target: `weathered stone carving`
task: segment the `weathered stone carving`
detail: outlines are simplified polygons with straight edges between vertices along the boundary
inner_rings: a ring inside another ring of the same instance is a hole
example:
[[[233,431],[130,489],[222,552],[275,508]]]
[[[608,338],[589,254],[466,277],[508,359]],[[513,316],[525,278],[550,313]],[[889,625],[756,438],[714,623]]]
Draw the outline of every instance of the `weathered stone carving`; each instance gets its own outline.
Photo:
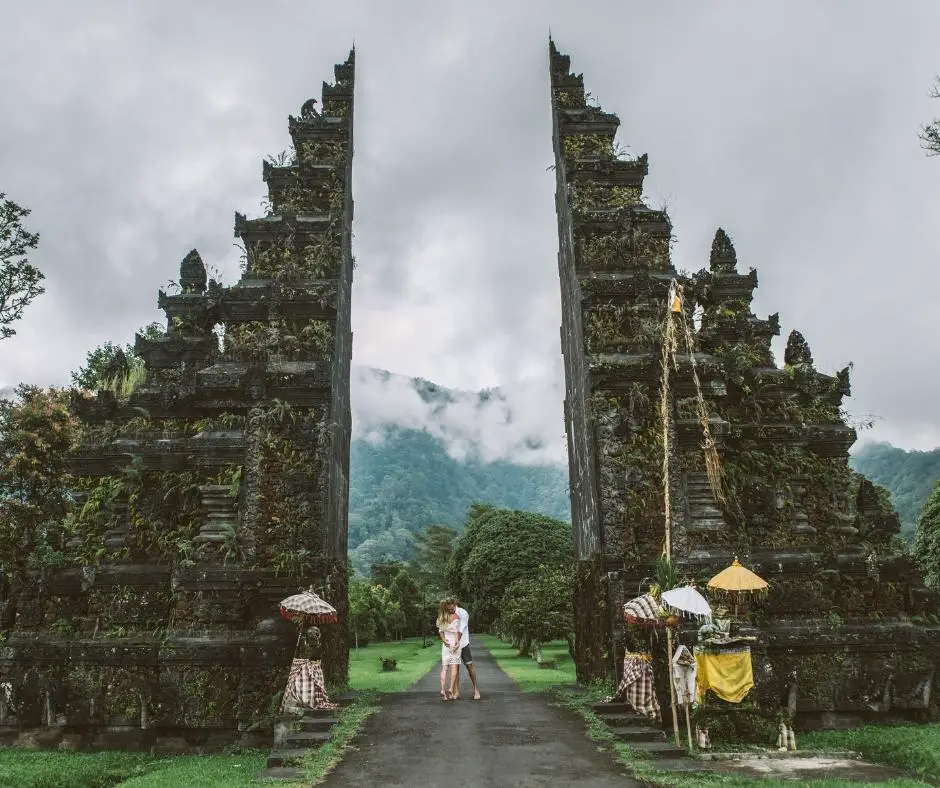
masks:
[[[279,617],[277,601],[303,587],[316,587],[338,609],[341,621],[323,636],[323,663],[329,679],[344,682],[348,670],[346,562],[350,419],[349,398],[352,194],[351,179],[354,60],[336,68],[343,80],[324,89],[334,113],[329,125],[319,125],[308,101],[300,124],[289,122],[298,161],[264,168],[274,215],[253,220],[236,213],[236,229],[250,257],[240,281],[229,288],[210,280],[195,249],[181,261],[178,293],[158,293],[158,304],[167,314],[167,333],[156,339],[137,336],[135,347],[146,363],[146,378],[131,392],[74,393],[73,410],[86,424],[84,442],[71,459],[75,491],[66,567],[55,570],[16,600],[16,620],[0,655],[0,675],[11,685],[0,722],[0,743],[37,739],[50,746],[191,748],[209,749],[233,744],[264,746],[271,738],[270,722],[292,660],[296,631]],[[122,380],[133,370],[120,352],[106,376]],[[250,262],[264,259],[264,274],[259,277]],[[212,331],[224,327],[224,347]]]

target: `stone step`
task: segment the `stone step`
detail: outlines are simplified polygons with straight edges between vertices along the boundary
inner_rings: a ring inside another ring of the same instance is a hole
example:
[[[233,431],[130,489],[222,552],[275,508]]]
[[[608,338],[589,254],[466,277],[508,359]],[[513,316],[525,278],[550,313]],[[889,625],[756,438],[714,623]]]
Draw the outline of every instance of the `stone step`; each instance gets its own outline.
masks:
[[[688,533],[693,534],[718,533],[727,530],[727,526],[723,521],[721,524],[713,523],[700,523],[693,520],[688,527]]]
[[[620,726],[616,726],[608,724],[611,731],[618,739],[631,744],[637,742],[662,742],[666,741],[664,732],[660,729],[653,728],[648,726],[644,727],[635,725]]]
[[[680,758],[688,756],[686,752],[683,748],[677,748],[673,741],[637,741],[633,742],[628,742],[629,746],[636,750],[645,752],[657,758]]]
[[[303,770],[297,767],[289,766],[285,767],[280,766],[276,767],[271,767],[266,769],[258,775],[258,779],[263,780],[283,780],[298,781],[303,779],[304,775]]]
[[[594,712],[601,718],[601,720],[610,727],[626,728],[627,727],[638,727],[642,728],[651,726],[651,722],[647,717],[633,713]]]
[[[637,713],[633,707],[624,702],[613,701],[615,702],[600,702],[592,704],[591,708],[594,713],[603,718],[613,715],[636,718],[641,724],[646,725],[650,724],[648,718],[643,715]]]
[[[298,720],[294,727],[299,731],[310,732],[323,732],[328,731],[335,725],[339,723],[339,718],[327,716],[321,717],[310,717],[306,716]]]
[[[719,774],[716,770],[709,768],[701,761],[693,758],[685,757],[657,757],[656,762],[656,769],[661,771],[672,772],[677,772],[700,775],[706,775]]]
[[[300,747],[309,749],[320,746],[330,740],[331,736],[330,732],[326,731],[299,731],[286,734],[283,740],[282,744],[284,748],[289,749]]]
[[[727,524],[724,518],[711,517],[707,518],[703,517],[693,517],[690,518],[690,524],[704,529],[727,528]]]
[[[310,748],[304,747],[299,748],[281,749],[271,752],[268,757],[267,764],[268,768],[286,767],[297,766],[305,755],[309,753]]]
[[[718,518],[723,517],[722,511],[715,506],[710,499],[710,501],[690,502],[690,512],[693,517],[707,517]]]

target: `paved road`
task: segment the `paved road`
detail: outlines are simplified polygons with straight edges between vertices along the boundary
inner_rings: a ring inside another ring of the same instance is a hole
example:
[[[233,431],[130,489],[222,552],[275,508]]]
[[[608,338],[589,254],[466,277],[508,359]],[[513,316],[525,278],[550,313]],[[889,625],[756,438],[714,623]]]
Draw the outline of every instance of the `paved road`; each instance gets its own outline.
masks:
[[[544,697],[521,692],[476,639],[472,644],[483,699],[470,701],[471,685],[465,671],[461,678],[462,701],[442,702],[439,695],[439,667],[419,681],[411,692],[384,696],[380,712],[369,719],[355,743],[359,750],[350,751],[324,784],[330,788],[365,786],[377,788],[437,788],[473,786],[493,786],[499,788],[527,788],[575,786],[582,788],[638,788],[644,784],[629,777],[608,753],[600,751],[587,735],[581,718],[564,709],[549,706]]]

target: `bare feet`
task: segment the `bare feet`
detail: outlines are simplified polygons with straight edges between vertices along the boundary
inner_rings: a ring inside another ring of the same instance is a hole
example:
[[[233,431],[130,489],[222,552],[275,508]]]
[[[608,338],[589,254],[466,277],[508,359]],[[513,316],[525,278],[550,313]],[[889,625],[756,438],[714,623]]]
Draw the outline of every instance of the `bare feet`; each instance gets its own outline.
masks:
[[[473,696],[473,700],[480,700],[481,696],[478,690],[476,690]]]

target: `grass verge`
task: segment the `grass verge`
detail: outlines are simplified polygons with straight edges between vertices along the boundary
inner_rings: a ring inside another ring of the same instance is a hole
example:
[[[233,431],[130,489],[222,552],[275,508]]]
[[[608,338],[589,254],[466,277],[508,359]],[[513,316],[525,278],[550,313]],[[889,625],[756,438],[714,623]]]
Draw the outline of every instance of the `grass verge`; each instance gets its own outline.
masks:
[[[236,755],[227,754],[198,756],[189,755],[160,758],[138,753],[112,752],[81,753],[60,751],[29,751],[9,748],[0,750],[0,788],[177,788],[181,786],[196,785],[212,788],[245,788],[257,784],[253,779],[263,767],[268,753],[259,751],[245,751]]]
[[[560,685],[576,683],[575,665],[568,652],[567,644],[563,641],[556,641],[543,645],[542,650],[544,660],[554,660],[556,667],[552,669],[541,669],[533,657],[520,657],[513,646],[492,635],[474,635],[474,639],[479,640],[493,656],[499,665],[515,682],[523,691],[530,692],[544,691]]]
[[[341,711],[339,723],[333,728],[331,740],[303,759],[304,780],[296,783],[257,781],[257,775],[264,769],[268,753],[264,751],[248,751],[232,754],[157,757],[136,753],[112,752],[85,753],[0,749],[0,788],[180,788],[184,786],[198,786],[202,788],[256,788],[260,785],[277,785],[283,788],[304,788],[321,783],[353,746],[352,742],[368,717],[379,709],[375,696],[367,694],[356,699]]]
[[[795,784],[805,788],[851,788],[859,783],[845,780],[778,780],[773,778],[756,780],[732,775],[718,775],[671,773],[657,769],[655,759],[617,739],[600,717],[593,712],[591,705],[612,694],[613,688],[608,682],[591,686],[581,694],[559,688],[552,691],[558,704],[579,714],[585,721],[589,738],[598,743],[601,748],[610,751],[618,762],[624,766],[639,780],[657,786],[674,786],[678,788],[695,788],[713,786],[724,788],[792,788]],[[898,779],[880,784],[892,788],[922,788],[927,784],[913,779]]]
[[[858,752],[869,761],[888,765],[930,779],[940,779],[940,724],[923,725],[869,726],[843,731],[821,731],[802,734],[797,743],[802,747],[816,749],[844,749]]]
[[[426,640],[430,645],[423,647],[421,638],[410,638],[401,641],[377,643],[351,650],[349,656],[349,688],[353,690],[388,693],[405,691],[431,670],[441,657],[440,641]],[[394,671],[383,671],[381,661],[382,657],[397,660],[397,665]]]

